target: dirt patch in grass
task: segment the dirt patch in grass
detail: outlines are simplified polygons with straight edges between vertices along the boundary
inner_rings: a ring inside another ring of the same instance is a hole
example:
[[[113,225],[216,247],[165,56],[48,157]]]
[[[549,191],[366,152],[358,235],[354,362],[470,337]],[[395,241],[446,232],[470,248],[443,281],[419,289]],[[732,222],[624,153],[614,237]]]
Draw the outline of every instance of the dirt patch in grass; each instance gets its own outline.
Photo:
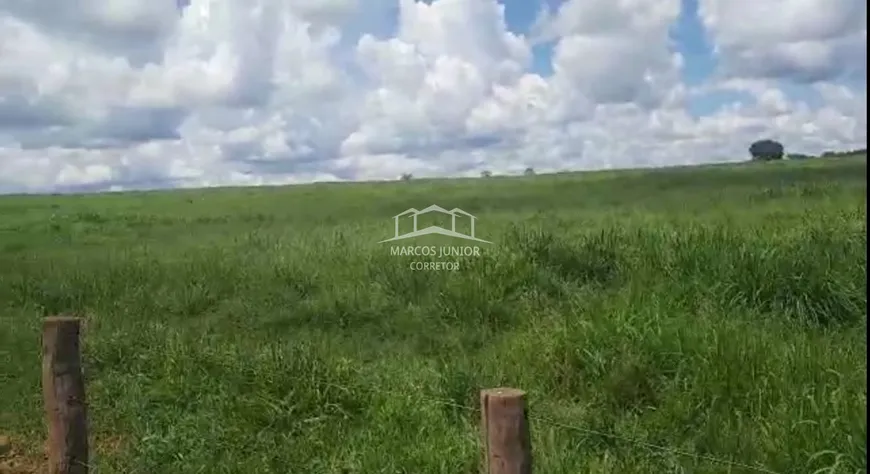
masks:
[[[13,437],[6,435],[0,435],[0,474],[41,474],[48,473],[44,445],[42,453],[34,449],[28,449],[28,445],[23,443],[20,439],[13,439]]]
[[[40,447],[36,447],[33,442],[28,442],[20,438],[4,435],[0,435],[0,474],[48,474],[48,443],[44,441]],[[116,435],[112,435],[91,440],[91,457],[97,456],[101,457],[114,456],[121,452],[125,443],[123,437]]]

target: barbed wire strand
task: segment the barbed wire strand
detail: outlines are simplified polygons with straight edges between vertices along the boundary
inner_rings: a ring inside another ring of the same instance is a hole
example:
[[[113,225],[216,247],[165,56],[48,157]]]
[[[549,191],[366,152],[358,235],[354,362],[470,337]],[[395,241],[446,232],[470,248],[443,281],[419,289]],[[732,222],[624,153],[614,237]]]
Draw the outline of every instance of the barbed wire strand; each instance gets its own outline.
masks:
[[[782,474],[760,466],[755,466],[709,455],[698,454],[666,446],[651,443],[610,433],[579,427],[556,421],[552,419],[535,415],[528,413],[529,420],[538,422],[555,427],[592,435],[613,439],[659,451],[694,459],[700,461],[705,461],[731,467],[737,467],[767,474]],[[429,395],[422,395],[408,391],[402,391],[373,387],[366,387],[358,386],[362,390],[386,395],[397,396],[404,398],[413,397],[432,403],[464,410],[471,412],[478,412],[479,408],[464,405],[454,401]],[[327,381],[320,381],[325,386],[330,386],[348,393],[353,393],[354,389]],[[95,466],[90,466],[92,470],[97,470]],[[137,468],[130,472],[138,472]]]
[[[780,474],[779,472],[771,470],[762,466],[755,466],[730,460],[719,458],[709,455],[698,454],[666,446],[658,445],[644,441],[625,437],[611,433],[607,433],[580,427],[569,425],[541,417],[529,415],[529,418],[554,426],[593,435],[615,439],[640,446],[673,454],[733,467],[738,467],[768,474]]]
[[[757,466],[708,455],[692,453],[687,451],[622,436],[613,433],[609,433],[571,425],[528,413],[529,420],[560,428],[621,441],[654,450],[694,459],[698,461],[705,461],[731,467],[741,468],[769,474],[783,474],[761,466]],[[472,412],[480,411],[479,409],[458,403],[454,401],[426,395],[422,396],[416,395],[417,399],[422,399],[426,401]],[[412,397],[411,392],[371,387],[360,387],[367,391],[405,397]],[[348,392],[353,390],[327,381],[325,385],[330,385]]]

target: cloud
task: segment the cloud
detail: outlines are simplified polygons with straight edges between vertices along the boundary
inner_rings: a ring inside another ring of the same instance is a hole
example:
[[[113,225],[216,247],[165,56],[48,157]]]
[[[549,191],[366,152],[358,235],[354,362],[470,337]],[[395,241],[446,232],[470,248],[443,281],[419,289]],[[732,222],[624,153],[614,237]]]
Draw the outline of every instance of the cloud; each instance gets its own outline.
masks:
[[[715,41],[727,74],[743,77],[790,78],[805,82],[816,82],[846,77],[856,80],[866,80],[867,3],[857,0],[813,0],[765,2],[750,0],[700,0],[700,15]]]
[[[788,149],[810,152],[866,145],[866,5],[848,0],[785,2],[771,13],[764,2],[701,0],[699,15],[716,49],[720,68],[703,84],[688,87],[683,80],[688,65],[672,35],[684,4],[676,0],[567,0],[557,8],[542,11],[527,37],[506,22],[505,9],[517,8],[517,3],[491,0],[437,0],[426,3],[409,0],[222,0],[115,0],[83,2],[0,0],[0,192],[38,192],[307,182],[313,180],[394,179],[405,172],[420,176],[472,176],[481,172],[520,173],[529,166],[546,171],[685,164],[744,159],[749,142],[763,136],[782,140]],[[718,107],[698,117],[691,106],[722,93],[741,93],[747,100]],[[551,74],[539,73],[536,45],[552,45]],[[745,18],[772,18],[770,22],[747,22]]]

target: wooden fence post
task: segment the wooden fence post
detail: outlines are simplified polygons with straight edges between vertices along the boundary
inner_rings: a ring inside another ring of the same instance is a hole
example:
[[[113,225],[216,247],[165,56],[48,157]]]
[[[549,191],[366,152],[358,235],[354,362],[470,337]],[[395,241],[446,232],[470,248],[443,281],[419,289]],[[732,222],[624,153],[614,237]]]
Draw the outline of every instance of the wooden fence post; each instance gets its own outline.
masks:
[[[46,318],[43,323],[42,346],[43,351],[42,370],[42,381],[45,412],[48,426],[48,446],[49,474],[88,474],[88,440],[85,389],[82,375],[79,337],[80,333],[80,322],[78,318],[61,316]]]
[[[486,474],[532,474],[532,455],[525,392],[521,390],[510,388],[483,389],[480,393],[483,443],[485,452],[484,462]]]

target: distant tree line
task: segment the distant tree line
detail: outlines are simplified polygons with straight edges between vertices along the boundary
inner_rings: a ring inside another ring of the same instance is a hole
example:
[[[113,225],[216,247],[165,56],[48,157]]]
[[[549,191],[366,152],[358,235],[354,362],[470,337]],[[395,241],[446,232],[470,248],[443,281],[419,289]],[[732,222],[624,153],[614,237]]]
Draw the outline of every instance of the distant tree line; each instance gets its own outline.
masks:
[[[792,160],[799,160],[817,158],[817,156],[799,153],[789,153],[786,155],[784,147],[781,143],[768,139],[764,139],[752,143],[749,148],[749,152],[753,161],[768,161],[781,160],[785,158]],[[866,155],[867,148],[839,151],[826,151],[819,156],[822,158],[831,158],[862,155]]]
[[[868,154],[866,148],[861,149],[857,149],[841,151],[826,151],[819,155],[818,156],[814,155],[798,153],[788,153],[788,159],[793,160],[799,160],[821,158],[834,158],[864,155]]]
[[[414,178],[412,173],[404,173],[400,175],[399,179],[403,181],[410,181]],[[493,177],[492,171],[488,170],[484,170],[480,172],[480,178],[489,178]],[[524,170],[523,174],[526,176],[532,176],[536,174],[534,168],[529,167]]]
[[[868,149],[864,148],[860,148],[862,149],[857,149],[845,151],[826,151],[822,153],[821,157],[838,157],[858,155],[866,155]]]
[[[790,153],[786,154],[784,146],[780,142],[769,139],[764,139],[753,142],[750,146],[749,151],[752,161],[773,161],[786,159],[793,160],[801,160],[819,158],[832,158],[862,155],[866,155],[868,149],[862,148],[849,150],[833,151],[826,151],[817,156],[808,154],[798,153]],[[528,176],[534,176],[536,173],[533,167],[528,167],[524,170],[523,175]],[[480,172],[481,178],[489,178],[493,177],[492,171],[488,170],[484,170]],[[412,173],[403,173],[399,178],[404,181],[409,181],[413,179]]]

